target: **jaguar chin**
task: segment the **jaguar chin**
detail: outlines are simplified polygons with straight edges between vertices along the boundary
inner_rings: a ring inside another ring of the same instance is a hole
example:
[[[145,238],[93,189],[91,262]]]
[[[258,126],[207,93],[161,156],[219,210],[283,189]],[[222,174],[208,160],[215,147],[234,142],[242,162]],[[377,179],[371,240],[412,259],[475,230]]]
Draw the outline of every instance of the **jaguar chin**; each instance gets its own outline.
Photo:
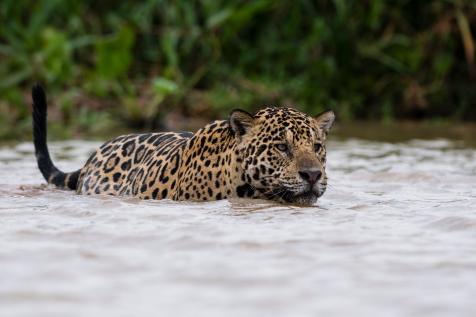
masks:
[[[272,191],[268,196],[268,198],[282,202],[287,203],[304,206],[310,206],[316,203],[317,199],[323,195],[326,189],[327,188],[319,186],[317,189],[312,188],[308,188],[304,190],[300,190],[294,191],[285,187],[281,187]]]

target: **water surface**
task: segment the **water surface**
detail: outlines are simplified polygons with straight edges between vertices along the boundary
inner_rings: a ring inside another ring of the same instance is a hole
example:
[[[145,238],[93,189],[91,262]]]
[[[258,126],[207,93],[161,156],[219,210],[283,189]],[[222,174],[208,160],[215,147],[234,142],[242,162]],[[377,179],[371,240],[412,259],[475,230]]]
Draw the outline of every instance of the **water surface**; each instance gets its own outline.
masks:
[[[43,181],[34,161],[32,145],[26,144],[0,147],[0,316],[405,316],[476,316],[476,151],[446,140],[416,141],[395,144],[354,140],[330,142],[328,152],[329,189],[315,207],[305,208],[279,205],[265,201],[237,199],[206,203],[195,203],[164,201],[142,201],[130,198],[83,196],[41,185]],[[52,143],[51,150],[58,166],[66,171],[80,167],[97,143],[80,141]]]

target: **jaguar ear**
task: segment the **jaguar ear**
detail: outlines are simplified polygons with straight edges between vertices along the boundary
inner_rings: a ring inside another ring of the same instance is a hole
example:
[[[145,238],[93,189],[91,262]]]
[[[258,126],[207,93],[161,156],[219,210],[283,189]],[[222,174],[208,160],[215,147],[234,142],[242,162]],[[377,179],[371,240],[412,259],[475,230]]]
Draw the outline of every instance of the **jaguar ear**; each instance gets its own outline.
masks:
[[[323,112],[315,117],[314,119],[317,123],[320,129],[327,135],[327,134],[333,125],[333,124],[335,120],[335,115],[333,111],[332,110],[328,110],[328,111]]]
[[[242,136],[248,132],[250,128],[254,125],[254,116],[249,113],[243,110],[237,109],[231,111],[229,118],[230,125],[236,136]]]

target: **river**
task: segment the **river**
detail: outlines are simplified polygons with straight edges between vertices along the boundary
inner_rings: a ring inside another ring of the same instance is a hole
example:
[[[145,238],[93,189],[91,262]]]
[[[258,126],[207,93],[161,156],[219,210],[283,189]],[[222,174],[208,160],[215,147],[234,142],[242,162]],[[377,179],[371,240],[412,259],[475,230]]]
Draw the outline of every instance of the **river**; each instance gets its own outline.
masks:
[[[329,189],[315,206],[306,208],[281,205],[266,201],[239,199],[202,203],[163,201],[142,201],[131,198],[84,196],[46,186],[36,166],[32,145],[28,143],[0,146],[0,316],[323,316],[476,316],[476,150],[463,144],[443,139],[429,140],[412,140],[394,143],[349,139],[330,141],[328,148]],[[57,164],[62,170],[74,170],[81,166],[97,143],[88,141],[52,142],[50,149]]]

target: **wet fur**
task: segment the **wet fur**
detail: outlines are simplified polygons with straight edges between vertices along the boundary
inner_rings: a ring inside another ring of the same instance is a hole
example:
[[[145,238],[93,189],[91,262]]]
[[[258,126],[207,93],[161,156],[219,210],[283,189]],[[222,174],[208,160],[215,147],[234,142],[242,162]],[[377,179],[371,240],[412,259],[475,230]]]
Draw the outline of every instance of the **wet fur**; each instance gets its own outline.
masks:
[[[253,116],[243,111],[233,111],[228,120],[214,121],[195,133],[185,132],[169,132],[123,135],[106,142],[93,153],[82,168],[72,173],[63,173],[54,166],[49,154],[46,141],[46,124],[47,106],[45,93],[41,87],[37,85],[32,89],[33,107],[33,128],[35,151],[39,169],[48,182],[62,188],[68,188],[83,194],[100,194],[132,196],[144,199],[202,200],[216,200],[235,197],[263,198],[303,204],[311,204],[324,192],[327,181],[325,174],[325,138],[332,122],[319,121],[291,108],[265,108]],[[314,189],[308,187],[299,176],[299,170],[312,167],[324,171],[324,175]],[[278,142],[289,142],[292,153],[283,153],[275,149]],[[309,150],[317,141],[323,145],[319,153]]]

